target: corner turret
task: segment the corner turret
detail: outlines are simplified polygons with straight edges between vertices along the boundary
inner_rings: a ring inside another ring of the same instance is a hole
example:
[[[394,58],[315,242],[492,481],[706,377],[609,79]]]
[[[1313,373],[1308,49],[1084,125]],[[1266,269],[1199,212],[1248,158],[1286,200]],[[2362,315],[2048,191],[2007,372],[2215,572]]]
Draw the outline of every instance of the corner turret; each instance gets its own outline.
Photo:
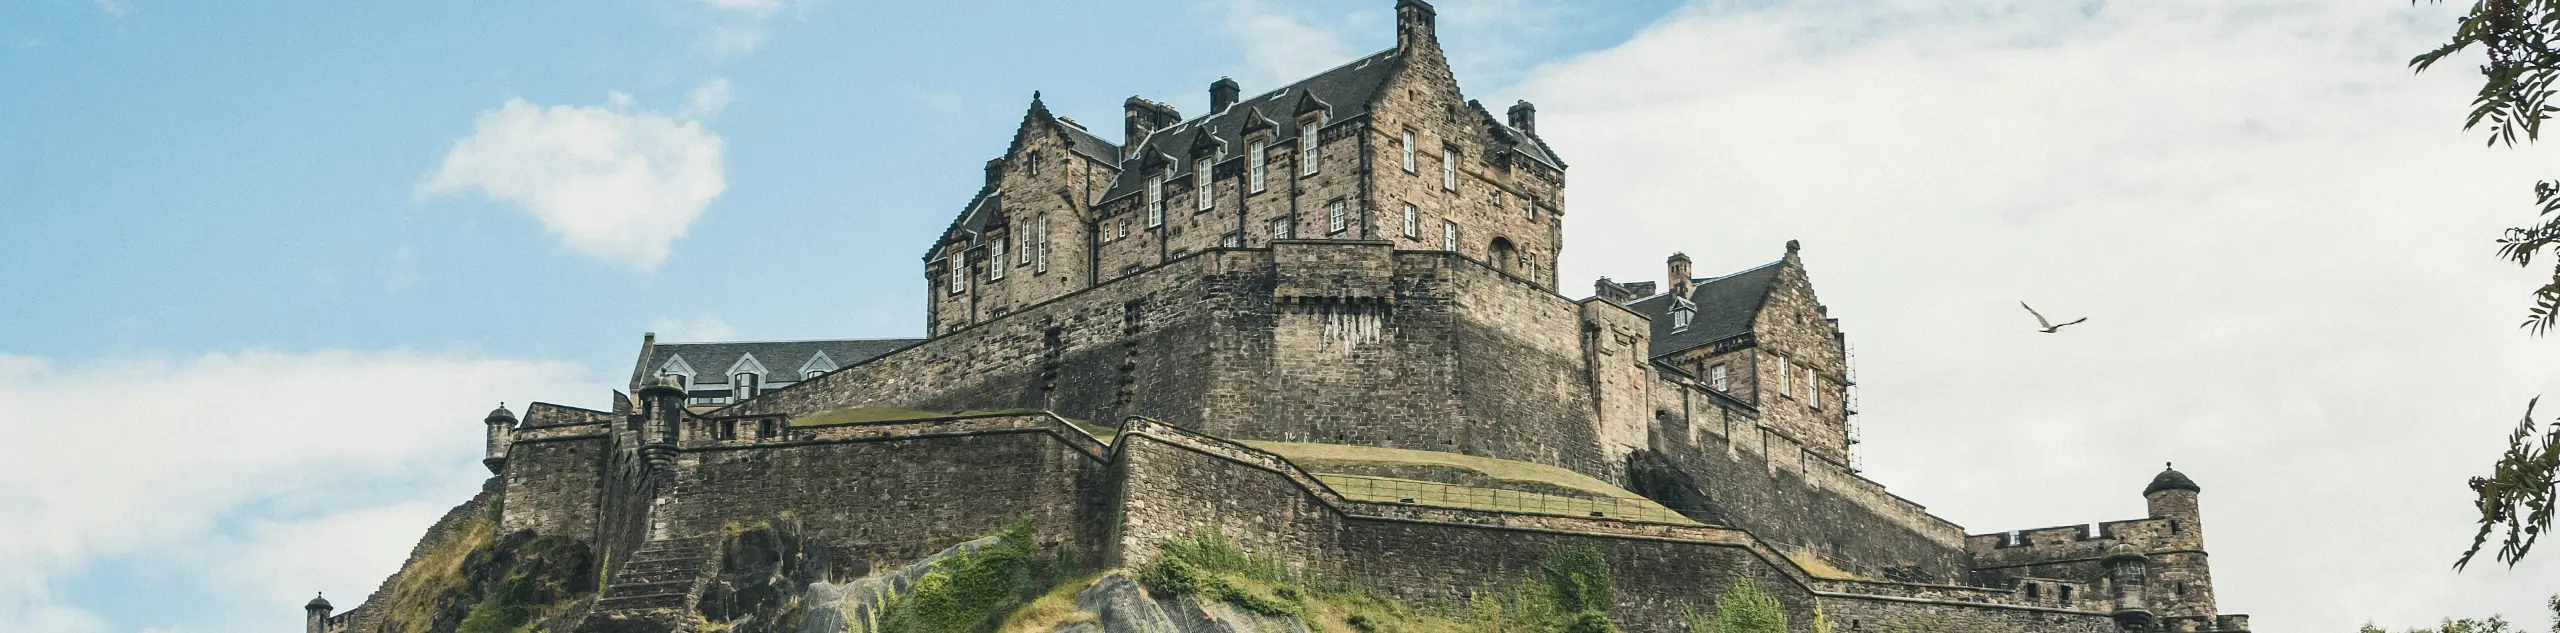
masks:
[[[306,633],[325,633],[333,609],[332,605],[319,594],[315,592],[315,598],[305,605],[306,615]]]
[[[517,422],[517,417],[502,403],[483,418],[487,429],[485,452],[483,463],[494,475],[503,469],[512,440],[512,431]]]
[[[2144,489],[2150,518],[2160,524],[2147,553],[2150,560],[2150,603],[2163,620],[2175,619],[2201,629],[2216,626],[2212,621],[2217,612],[2205,546],[2199,504],[2200,485],[2171,465],[2166,465]]]
[[[644,406],[639,426],[642,434],[639,444],[643,461],[651,466],[663,468],[672,467],[676,437],[685,411],[683,407],[687,394],[676,376],[660,376],[654,383],[640,390],[639,396]]]

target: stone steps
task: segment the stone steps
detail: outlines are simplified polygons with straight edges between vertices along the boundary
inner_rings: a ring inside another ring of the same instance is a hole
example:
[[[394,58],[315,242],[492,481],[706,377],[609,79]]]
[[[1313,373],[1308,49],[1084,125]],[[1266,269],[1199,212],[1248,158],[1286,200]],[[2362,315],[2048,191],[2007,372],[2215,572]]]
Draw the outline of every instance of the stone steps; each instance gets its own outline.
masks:
[[[696,537],[653,541],[643,545],[615,575],[596,603],[596,612],[651,610],[684,608],[698,589],[713,553],[714,537]]]

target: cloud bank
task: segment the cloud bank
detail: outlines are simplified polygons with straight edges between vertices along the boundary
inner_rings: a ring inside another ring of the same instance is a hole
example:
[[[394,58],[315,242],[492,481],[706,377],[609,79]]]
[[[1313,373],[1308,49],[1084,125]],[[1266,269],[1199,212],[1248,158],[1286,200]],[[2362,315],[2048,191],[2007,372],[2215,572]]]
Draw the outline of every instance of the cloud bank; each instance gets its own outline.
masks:
[[[88,612],[79,605],[122,604],[143,611],[182,596],[220,606],[184,610],[190,621],[143,623],[187,630],[271,630],[297,621],[301,603],[325,588],[340,605],[354,606],[403,560],[425,526],[470,495],[478,479],[479,420],[499,399],[600,393],[572,365],[550,362],[393,353],[248,351],[186,358],[117,358],[72,363],[0,353],[0,431],[24,448],[0,476],[0,566],[0,631],[105,631],[110,619],[129,621],[140,615]],[[130,594],[108,602],[65,593],[82,576],[110,563],[144,571],[126,579],[147,579],[171,589],[162,599]]]
[[[2254,614],[2265,630],[2345,631],[2368,619],[2397,627],[2494,612],[2538,622],[2542,598],[2560,589],[2560,552],[2510,571],[2489,564],[2458,575],[2447,568],[2470,535],[2464,478],[2486,467],[2528,398],[2560,385],[2555,343],[2516,330],[2536,277],[2492,256],[2498,229],[2530,218],[2530,184],[2553,164],[2547,150],[2489,151],[2458,128],[2476,78],[2453,69],[2413,78],[2402,64],[2449,31],[2456,7],[2300,0],[2164,0],[2137,3],[1820,0],[1794,3],[1700,2],[1613,48],[1536,68],[1517,90],[1541,106],[1541,133],[1573,165],[1565,279],[1660,279],[1667,254],[1684,250],[1710,275],[1778,259],[1784,240],[1801,238],[1814,280],[1857,351],[1868,474],[1978,533],[2140,517],[2140,487],[2168,460],[2201,482],[2223,611]],[[2020,299],[2051,315],[2092,319],[2056,335],[2036,334]]]
[[[455,142],[438,168],[419,189],[431,198],[475,192],[514,204],[539,221],[572,251],[645,270],[654,268],[666,258],[671,245],[725,188],[722,139],[692,117],[713,114],[730,99],[727,81],[723,78],[696,90],[691,106],[679,117],[634,111],[630,96],[615,92],[604,106],[539,105],[515,98],[478,116],[471,135]]]

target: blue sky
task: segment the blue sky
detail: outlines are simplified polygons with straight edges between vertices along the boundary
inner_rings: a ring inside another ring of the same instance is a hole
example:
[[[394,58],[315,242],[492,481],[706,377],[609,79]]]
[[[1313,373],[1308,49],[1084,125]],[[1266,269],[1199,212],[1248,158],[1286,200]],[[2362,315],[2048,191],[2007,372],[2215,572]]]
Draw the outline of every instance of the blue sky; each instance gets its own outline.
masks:
[[[761,0],[447,4],[18,0],[0,5],[0,373],[0,429],[26,446],[0,482],[0,631],[271,631],[298,626],[299,604],[317,589],[352,607],[398,564],[425,525],[479,486],[479,416],[495,401],[601,406],[646,330],[685,340],[912,336],[921,329],[919,254],[978,186],[981,163],[1002,149],[1032,92],[1112,139],[1122,98],[1140,94],[1197,113],[1209,82],[1230,74],[1251,94],[1391,44],[1391,0],[903,3]],[[2501,612],[2527,620],[2560,579],[2554,558],[2454,574],[2444,568],[2468,534],[2461,481],[2489,458],[2526,400],[2560,382],[2555,343],[2514,330],[2537,274],[2496,261],[2489,240],[2530,216],[2530,182],[2551,176],[2546,149],[2486,150],[2458,127],[2472,83],[2461,67],[2413,78],[2402,64],[2442,36],[2456,8],[2382,0],[2155,0],[2141,3],[1945,0],[1667,1],[1451,0],[1440,3],[1443,41],[1470,97],[1537,102],[1542,135],[1572,165],[1563,278],[1657,279],[1666,254],[1685,250],[1705,275],[1765,263],[1799,238],[1817,287],[1857,349],[1868,474],[1976,533],[2137,517],[2140,485],[2169,459],[2202,482],[2222,605],[2270,630],[2339,630]],[[2026,330],[2020,301],[2091,322],[2052,337]]]

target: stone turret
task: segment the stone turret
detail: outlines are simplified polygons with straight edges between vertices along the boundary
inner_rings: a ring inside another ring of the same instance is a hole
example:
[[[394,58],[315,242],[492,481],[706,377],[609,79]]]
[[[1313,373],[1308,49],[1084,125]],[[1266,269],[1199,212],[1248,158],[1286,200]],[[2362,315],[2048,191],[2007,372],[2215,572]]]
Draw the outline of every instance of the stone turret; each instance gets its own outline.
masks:
[[[2146,631],[2151,629],[2155,616],[2148,599],[2148,559],[2129,544],[2119,543],[2106,550],[2104,561],[2116,606],[2112,615],[2121,629],[2128,631]]]
[[[1665,282],[1667,291],[1676,297],[1687,298],[1693,289],[1691,260],[1685,253],[1675,252],[1666,260],[1667,276]]]
[[[643,404],[640,445],[641,456],[646,464],[662,470],[673,466],[676,438],[682,419],[687,394],[675,376],[660,376],[656,382],[640,390],[639,396]]]
[[[2210,619],[2217,614],[2205,548],[2199,505],[2200,486],[2187,476],[2171,467],[2165,467],[2144,489],[2150,517],[2163,525],[2150,550],[2153,604],[2163,618],[2179,618],[2211,627]]]
[[[328,630],[327,624],[333,609],[332,605],[319,594],[315,594],[315,598],[305,605],[306,615],[306,633],[324,633]]]
[[[512,440],[512,431],[517,422],[517,417],[501,403],[498,407],[490,412],[484,419],[487,429],[485,452],[483,463],[494,475],[503,469]]]

